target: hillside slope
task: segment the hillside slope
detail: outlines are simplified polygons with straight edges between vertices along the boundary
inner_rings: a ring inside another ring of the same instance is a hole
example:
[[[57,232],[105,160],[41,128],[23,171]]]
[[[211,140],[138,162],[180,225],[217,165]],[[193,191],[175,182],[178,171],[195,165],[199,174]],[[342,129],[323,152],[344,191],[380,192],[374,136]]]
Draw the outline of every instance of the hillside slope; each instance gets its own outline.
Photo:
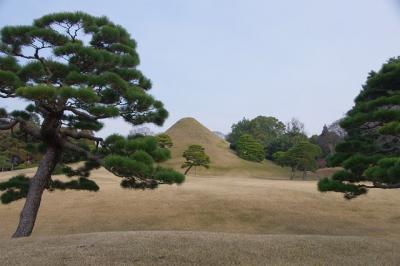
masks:
[[[198,168],[195,173],[202,175],[212,175],[247,176],[277,178],[288,178],[288,171],[276,165],[269,161],[265,161],[261,163],[251,162],[243,160],[236,156],[233,151],[229,149],[229,143],[215,135],[214,133],[193,118],[183,118],[177,122],[165,132],[171,137],[174,145],[171,149],[172,155],[172,159],[165,164],[178,170],[183,162],[182,153],[190,144],[201,144],[205,149],[206,153],[210,156],[211,162],[211,168],[209,169]]]

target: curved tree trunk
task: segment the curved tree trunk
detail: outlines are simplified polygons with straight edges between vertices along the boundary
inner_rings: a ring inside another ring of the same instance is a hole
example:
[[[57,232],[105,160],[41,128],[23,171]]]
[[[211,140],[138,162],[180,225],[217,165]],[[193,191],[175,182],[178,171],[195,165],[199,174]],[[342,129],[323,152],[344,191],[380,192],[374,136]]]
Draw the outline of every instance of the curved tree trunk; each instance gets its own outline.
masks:
[[[184,175],[188,175],[187,174],[192,167],[192,165],[188,167],[185,172]]]
[[[60,151],[55,147],[48,147],[46,152],[40,162],[37,170],[33,178],[31,179],[28,194],[23,208],[21,212],[20,217],[19,223],[15,233],[14,232],[13,238],[30,236],[32,232],[40,205],[43,192],[45,188],[49,181],[51,174],[59,159],[59,155]]]

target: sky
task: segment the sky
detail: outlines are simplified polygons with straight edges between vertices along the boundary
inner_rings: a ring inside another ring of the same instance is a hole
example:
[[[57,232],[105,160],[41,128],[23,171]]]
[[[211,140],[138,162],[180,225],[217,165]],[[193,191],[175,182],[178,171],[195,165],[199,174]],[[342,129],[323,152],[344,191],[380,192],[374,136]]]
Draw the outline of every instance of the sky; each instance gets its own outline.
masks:
[[[328,124],[342,117],[353,105],[353,100],[360,91],[369,71],[376,70],[389,58],[400,55],[400,2],[395,0],[279,0],[134,0],[93,1],[61,0],[0,0],[0,26],[30,24],[36,18],[49,13],[64,11],[84,11],[93,15],[106,15],[114,22],[125,27],[138,43],[138,50],[141,60],[139,68],[153,83],[152,95],[163,101],[170,115],[163,127],[150,127],[154,132],[162,132],[182,117],[193,117],[212,130],[229,133],[231,125],[244,117],[253,118],[259,115],[273,116],[285,122],[294,117],[305,123],[308,135],[320,133],[324,124]],[[128,134],[132,127],[121,120],[108,120],[100,135],[105,136],[112,133]],[[11,110],[20,108],[24,103],[0,99],[0,106]]]

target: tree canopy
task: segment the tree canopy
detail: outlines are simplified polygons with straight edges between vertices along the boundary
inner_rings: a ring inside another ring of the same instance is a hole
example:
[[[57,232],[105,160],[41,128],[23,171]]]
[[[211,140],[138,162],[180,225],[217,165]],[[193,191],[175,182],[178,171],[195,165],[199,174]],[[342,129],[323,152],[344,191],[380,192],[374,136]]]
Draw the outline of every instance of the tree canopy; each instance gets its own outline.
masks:
[[[26,109],[7,112],[1,108],[0,130],[10,130],[18,125],[19,130],[43,146],[43,155],[36,173],[28,182],[29,190],[20,185],[27,180],[19,177],[1,185],[8,195],[14,190],[15,199],[27,197],[15,237],[30,235],[34,225],[43,190],[52,186],[51,174],[65,152],[80,154],[86,161],[85,165],[76,170],[65,167],[65,173],[71,177],[76,176],[80,178],[72,185],[57,183],[56,187],[88,189],[93,191],[94,183],[88,179],[91,170],[101,166],[122,178],[121,186],[132,188],[154,188],[158,184],[182,182],[182,176],[169,170],[152,167],[152,162],[161,160],[166,152],[157,145],[155,138],[125,139],[120,136],[112,136],[104,140],[94,134],[103,127],[102,119],[120,117],[132,125],[147,123],[162,125],[168,114],[162,103],[148,93],[152,86],[151,82],[137,67],[140,61],[136,49],[136,43],[122,26],[114,24],[107,17],[95,17],[82,12],[65,12],[46,15],[34,21],[32,25],[16,26],[6,26],[1,30],[0,55],[0,98],[17,98],[30,102]],[[95,148],[87,150],[75,142],[84,139],[96,142]],[[32,123],[32,117],[38,117],[38,124]]]
[[[173,144],[171,137],[168,134],[162,133],[157,135],[156,134],[156,139],[159,145],[163,148],[170,148],[174,145]]]
[[[265,157],[264,148],[259,142],[250,135],[248,134],[243,134],[239,139],[237,142],[236,146],[236,150],[239,157],[246,160],[252,161],[259,162],[263,161]]]
[[[185,162],[183,163],[181,167],[186,169],[184,174],[186,175],[190,170],[192,167],[196,167],[199,166],[204,167],[208,169],[210,166],[210,158],[205,152],[205,148],[200,145],[191,145],[184,151],[182,156],[185,158]]]
[[[286,166],[290,167],[292,171],[291,178],[293,178],[296,170],[303,171],[303,178],[305,178],[307,174],[307,171],[313,171],[317,169],[317,164],[316,159],[321,153],[321,149],[317,145],[307,142],[303,141],[295,145],[286,152],[281,151],[274,154],[275,161],[282,166]]]
[[[360,93],[356,98],[354,107],[348,112],[345,118],[341,121],[340,126],[346,130],[347,134],[343,142],[336,146],[336,153],[331,159],[331,164],[343,166],[344,170],[338,172],[330,179],[324,179],[319,182],[319,190],[323,192],[328,191],[343,192],[346,198],[350,199],[366,193],[368,188],[400,188],[400,73],[400,58],[392,58],[377,72],[371,72],[368,76],[367,80]]]
[[[285,125],[275,117],[258,116],[251,120],[244,118],[237,123],[232,125],[232,129],[231,133],[227,137],[227,141],[228,141],[235,146],[239,139],[243,134],[249,134],[264,146],[268,145],[272,141],[283,134],[285,130]]]

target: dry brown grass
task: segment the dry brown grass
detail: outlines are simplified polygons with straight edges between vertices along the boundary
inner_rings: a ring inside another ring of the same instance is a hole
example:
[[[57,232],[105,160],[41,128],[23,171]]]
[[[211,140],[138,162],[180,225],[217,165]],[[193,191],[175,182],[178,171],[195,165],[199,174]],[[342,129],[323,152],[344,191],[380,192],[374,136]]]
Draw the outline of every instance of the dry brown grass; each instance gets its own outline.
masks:
[[[163,186],[158,189],[149,191],[138,191],[124,190],[119,187],[119,179],[102,169],[94,172],[93,177],[101,187],[100,192],[63,191],[45,192],[34,232],[34,236],[113,231],[150,230],[175,230],[227,232],[265,234],[307,234],[400,237],[400,209],[398,204],[400,196],[398,190],[373,190],[366,195],[351,201],[344,200],[340,194],[333,193],[323,194],[317,191],[315,181],[302,181],[270,180],[259,178],[231,177],[189,177],[183,185]],[[8,205],[0,205],[0,238],[8,238],[14,230],[23,201],[19,201]],[[28,174],[32,174],[32,170],[27,170]],[[2,179],[8,175],[2,174]]]
[[[61,237],[33,238],[26,240],[15,240],[0,243],[0,250],[2,254],[0,263],[6,265],[171,265],[398,265],[400,259],[399,242],[363,237],[302,236],[282,235],[258,235],[194,232],[177,232],[173,231],[159,232],[141,231],[143,232],[122,232],[70,235]]]
[[[134,262],[138,264],[263,264],[267,262],[282,265],[295,262],[302,264],[379,264],[396,265],[399,261],[400,217],[399,190],[374,190],[366,195],[351,201],[345,201],[340,194],[331,193],[323,194],[316,190],[316,181],[294,181],[244,177],[191,177],[181,186],[164,186],[152,191],[130,191],[119,188],[119,180],[101,168],[92,174],[102,189],[98,193],[70,191],[45,192],[33,236],[27,240],[8,240],[15,228],[23,201],[0,206],[0,241],[1,265],[9,262],[25,264],[28,260],[34,264],[74,264],[81,262],[92,264],[128,264]],[[16,173],[1,173],[0,181]],[[122,232],[81,235],[89,232]],[[20,170],[31,176],[34,169]],[[168,233],[159,231],[182,231]]]

